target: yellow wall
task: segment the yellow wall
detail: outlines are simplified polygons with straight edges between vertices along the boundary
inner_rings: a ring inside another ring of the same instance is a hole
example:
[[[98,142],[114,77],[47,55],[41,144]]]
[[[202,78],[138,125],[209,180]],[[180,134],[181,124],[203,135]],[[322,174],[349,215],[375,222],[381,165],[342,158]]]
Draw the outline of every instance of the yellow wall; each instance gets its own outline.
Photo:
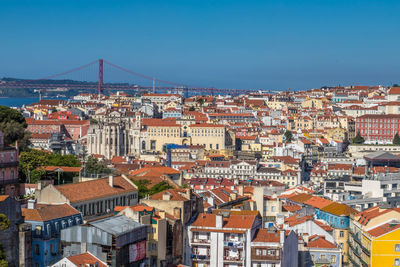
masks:
[[[400,244],[400,228],[395,230],[385,235],[377,238],[372,241],[371,266],[394,266],[394,262],[395,258],[400,258],[400,252],[395,252],[395,244]]]

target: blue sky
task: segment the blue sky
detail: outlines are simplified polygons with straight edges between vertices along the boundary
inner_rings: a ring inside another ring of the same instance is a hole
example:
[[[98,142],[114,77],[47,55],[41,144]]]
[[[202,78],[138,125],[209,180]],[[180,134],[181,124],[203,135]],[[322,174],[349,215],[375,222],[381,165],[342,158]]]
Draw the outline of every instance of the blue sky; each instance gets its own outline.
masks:
[[[304,89],[318,87],[351,84],[385,84],[400,83],[400,1],[346,1],[336,0],[236,1],[232,0],[200,1],[143,0],[139,1],[62,1],[58,0],[44,1],[39,0],[31,1],[0,0],[0,76],[38,78],[69,69],[101,58],[135,71],[162,79],[191,85],[223,88]],[[105,70],[105,80],[139,82],[128,76]]]

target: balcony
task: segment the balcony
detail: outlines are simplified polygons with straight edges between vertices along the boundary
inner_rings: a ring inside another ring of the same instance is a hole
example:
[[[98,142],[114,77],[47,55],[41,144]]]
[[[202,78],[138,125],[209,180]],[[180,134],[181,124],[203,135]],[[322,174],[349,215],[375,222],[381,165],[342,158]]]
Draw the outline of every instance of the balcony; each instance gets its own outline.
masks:
[[[210,255],[202,255],[192,254],[191,257],[192,255],[192,260],[197,261],[209,261],[210,259]]]
[[[0,168],[16,167],[18,167],[19,163],[18,161],[14,161],[12,162],[0,162]]]
[[[265,247],[267,248],[252,248],[251,251],[251,257],[252,261],[263,261],[276,262],[280,262],[281,258],[280,257],[281,252],[280,249],[278,249],[274,248],[274,249]],[[263,250],[267,250],[266,251],[265,255],[263,255]],[[261,250],[257,253],[257,249]]]
[[[349,242],[349,246],[351,249],[354,255],[361,259],[361,255],[360,250],[359,248],[355,246],[356,245],[351,242]]]
[[[241,256],[224,256],[224,261],[233,262],[241,262],[245,259]]]
[[[231,247],[242,248],[243,246],[243,241],[224,241],[224,246],[227,247]]]
[[[4,180],[0,179],[0,186],[3,185],[15,184],[19,183],[18,179],[6,179]]]
[[[370,250],[363,246],[362,247],[362,251],[368,256],[370,256]]]
[[[191,243],[194,244],[210,244],[210,239],[192,239]]]
[[[353,258],[349,257],[349,259],[352,264],[352,266],[356,267],[360,267],[362,266],[358,264]]]
[[[351,232],[350,233],[351,235],[354,240],[362,247],[361,239],[355,234]]]

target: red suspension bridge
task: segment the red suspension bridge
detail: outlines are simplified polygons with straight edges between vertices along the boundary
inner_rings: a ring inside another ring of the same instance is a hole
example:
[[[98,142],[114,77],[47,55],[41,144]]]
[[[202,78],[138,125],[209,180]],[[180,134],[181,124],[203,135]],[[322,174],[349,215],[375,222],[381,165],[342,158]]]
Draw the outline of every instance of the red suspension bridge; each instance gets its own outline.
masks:
[[[59,73],[38,79],[28,80],[3,81],[0,85],[0,89],[8,88],[9,89],[28,89],[44,91],[60,88],[75,89],[80,90],[93,91],[93,93],[96,89],[98,94],[102,94],[106,91],[128,91],[142,92],[146,91],[159,92],[183,92],[185,96],[192,95],[206,94],[210,95],[217,94],[229,94],[234,95],[254,92],[256,90],[230,89],[224,89],[201,87],[192,86],[185,84],[168,81],[141,74],[122,67],[102,59],[100,59],[84,65]],[[122,83],[106,83],[103,81],[104,67],[106,65],[114,69],[128,74],[149,82],[152,82],[152,86],[145,86],[136,84]],[[66,80],[54,80],[57,78],[64,77],[69,74],[78,72],[82,70],[98,65],[98,82],[69,82]],[[167,86],[156,86],[156,84],[164,84]]]

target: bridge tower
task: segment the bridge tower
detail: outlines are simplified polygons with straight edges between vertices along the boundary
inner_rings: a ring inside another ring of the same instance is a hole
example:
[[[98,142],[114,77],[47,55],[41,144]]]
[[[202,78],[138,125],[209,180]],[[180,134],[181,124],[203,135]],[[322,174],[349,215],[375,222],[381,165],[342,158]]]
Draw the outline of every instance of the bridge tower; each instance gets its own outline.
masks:
[[[99,70],[98,85],[98,91],[99,97],[102,93],[103,81],[103,59],[99,59],[98,62],[99,66]]]

